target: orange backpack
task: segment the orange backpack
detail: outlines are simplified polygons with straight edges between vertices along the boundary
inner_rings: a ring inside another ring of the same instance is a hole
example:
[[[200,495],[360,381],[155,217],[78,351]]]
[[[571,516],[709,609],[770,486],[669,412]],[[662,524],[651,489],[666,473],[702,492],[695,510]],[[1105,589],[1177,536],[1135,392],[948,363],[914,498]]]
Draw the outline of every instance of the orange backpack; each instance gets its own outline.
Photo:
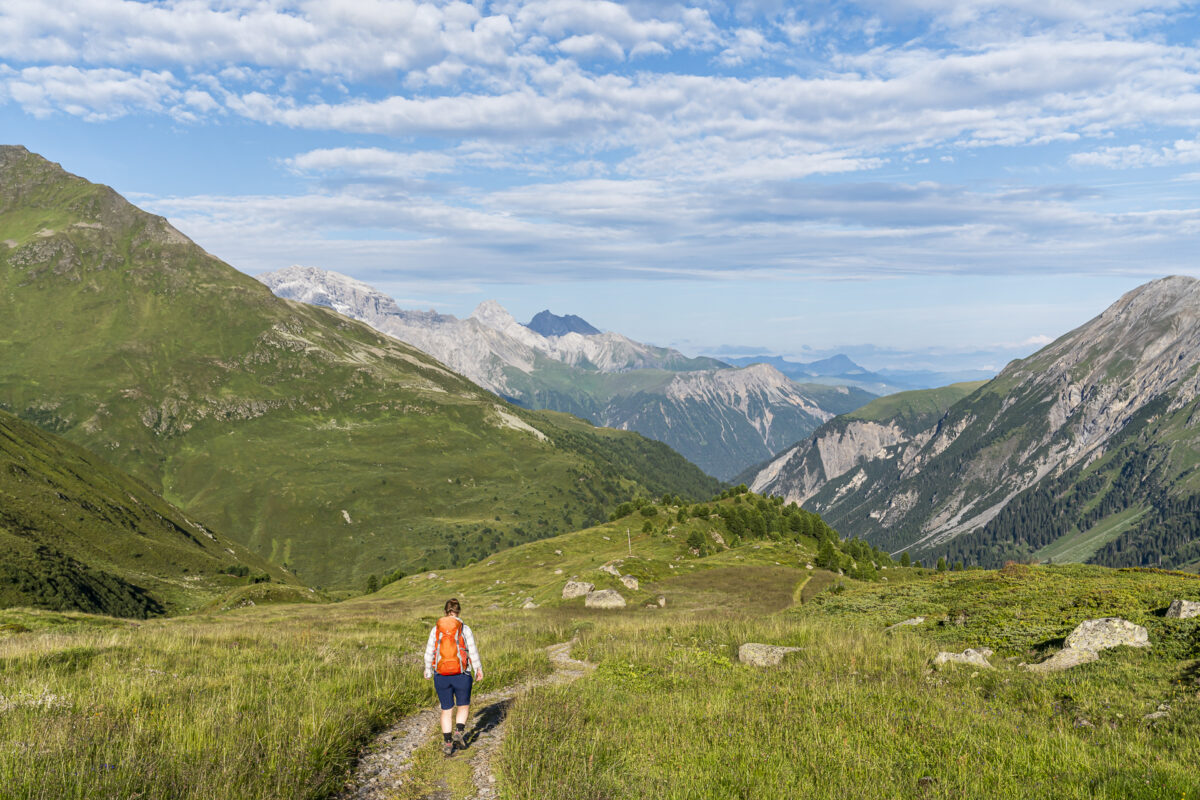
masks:
[[[469,668],[469,657],[463,632],[463,622],[452,616],[444,616],[437,621],[434,660],[432,666],[440,675],[455,675],[467,672]]]

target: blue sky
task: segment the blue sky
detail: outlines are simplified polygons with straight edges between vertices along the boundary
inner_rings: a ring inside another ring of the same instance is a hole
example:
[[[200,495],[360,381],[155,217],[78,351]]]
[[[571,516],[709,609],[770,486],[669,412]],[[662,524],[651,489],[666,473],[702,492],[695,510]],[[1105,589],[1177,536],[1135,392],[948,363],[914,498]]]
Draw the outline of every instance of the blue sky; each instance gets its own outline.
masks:
[[[600,327],[696,353],[770,352],[806,358],[846,349],[869,366],[997,367],[1080,323],[1141,282],[1169,273],[1200,274],[1200,56],[1196,7],[1188,3],[1103,0],[878,0],[856,3],[623,3],[568,0],[456,3],[385,0],[257,1],[5,0],[0,12],[0,140],[26,146],[166,217],[210,251],[250,274],[299,263],[333,269],[372,283],[408,305],[464,315],[483,299],[497,298],[523,320],[542,308],[582,315]]]

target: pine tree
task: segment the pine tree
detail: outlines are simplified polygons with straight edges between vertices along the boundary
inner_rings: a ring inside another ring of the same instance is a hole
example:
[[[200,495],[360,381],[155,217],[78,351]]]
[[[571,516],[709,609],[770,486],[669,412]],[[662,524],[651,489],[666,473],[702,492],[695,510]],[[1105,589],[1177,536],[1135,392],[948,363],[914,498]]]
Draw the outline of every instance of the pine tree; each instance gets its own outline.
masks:
[[[909,567],[911,564],[911,558],[909,553],[906,551],[902,553],[900,560],[900,566],[905,567]]]

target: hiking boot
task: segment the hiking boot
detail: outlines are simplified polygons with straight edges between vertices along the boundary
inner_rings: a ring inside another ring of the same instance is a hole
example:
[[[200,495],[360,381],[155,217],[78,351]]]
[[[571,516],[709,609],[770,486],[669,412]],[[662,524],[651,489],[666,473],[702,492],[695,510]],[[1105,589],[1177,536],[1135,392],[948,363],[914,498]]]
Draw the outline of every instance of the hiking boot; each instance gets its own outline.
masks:
[[[448,742],[444,742],[442,750],[445,757],[450,757],[454,755],[455,750],[455,746],[453,741]]]
[[[467,747],[464,737],[463,731],[455,730],[452,735],[452,742],[457,748],[465,750]]]

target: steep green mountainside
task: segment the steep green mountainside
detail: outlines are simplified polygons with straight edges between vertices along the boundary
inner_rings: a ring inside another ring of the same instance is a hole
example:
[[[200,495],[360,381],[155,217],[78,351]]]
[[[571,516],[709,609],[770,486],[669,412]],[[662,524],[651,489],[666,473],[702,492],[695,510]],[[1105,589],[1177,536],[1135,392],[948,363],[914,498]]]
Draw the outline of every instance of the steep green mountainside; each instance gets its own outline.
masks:
[[[0,411],[0,607],[23,606],[137,617],[190,609],[246,581],[272,579],[296,584],[297,580],[189,518],[150,491],[144,484],[124,474],[90,452]]]
[[[995,379],[953,403],[944,413],[873,415],[869,408],[835,421],[760,473],[752,487],[804,502],[844,531],[856,534],[893,551],[907,549],[920,558],[946,557],[991,567],[1012,560],[1086,560],[1112,566],[1182,566],[1200,557],[1200,431],[1196,427],[1200,406],[1200,280],[1175,276],[1151,282],[1127,294],[1102,314],[1028,358],[1011,363]]]
[[[830,418],[863,405],[875,396],[861,389],[793,381],[769,364],[756,364],[738,369],[710,358],[689,358],[677,351],[636,342],[616,333],[562,331],[545,335],[520,324],[496,301],[483,302],[468,318],[400,309],[394,299],[353,278],[319,268],[295,266],[257,276],[279,296],[332,308],[430,354],[479,385],[526,408],[555,410],[580,416],[600,425],[634,431],[669,445],[711,475],[725,480],[779,452]]]
[[[526,411],[502,402],[419,351],[325,309],[281,300],[261,284],[203,251],[163,220],[133,207],[111,189],[78,178],[20,147],[0,148],[0,386],[0,406],[89,448],[150,485],[181,508],[314,585],[358,586],[364,575],[383,569],[446,565],[600,520],[619,502],[638,493],[710,496],[720,485],[665,446],[636,435],[599,429],[567,415]]]

